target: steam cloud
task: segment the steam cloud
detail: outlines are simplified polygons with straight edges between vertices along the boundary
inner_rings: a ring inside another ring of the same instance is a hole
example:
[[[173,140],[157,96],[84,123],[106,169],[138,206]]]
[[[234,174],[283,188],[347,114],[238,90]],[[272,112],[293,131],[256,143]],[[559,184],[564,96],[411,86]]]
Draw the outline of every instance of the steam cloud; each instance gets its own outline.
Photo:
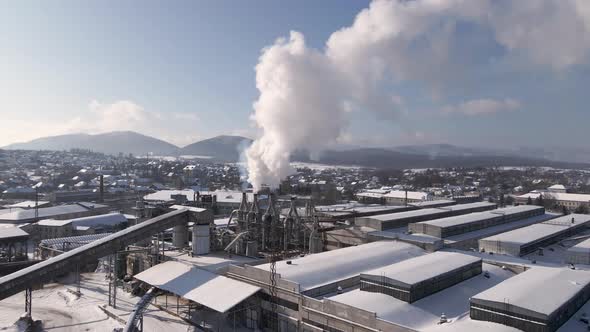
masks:
[[[324,50],[307,48],[303,34],[293,31],[288,39],[280,38],[272,45],[264,49],[256,67],[256,86],[260,92],[252,118],[263,133],[246,151],[249,181],[257,191],[263,184],[273,187],[293,171],[289,163],[291,154],[298,149],[319,152],[337,141],[347,124],[347,113],[353,111],[370,111],[380,118],[396,120],[399,110],[399,97],[394,93],[395,85],[405,81],[418,83],[428,91],[444,92],[448,85],[467,82],[484,68],[527,69],[539,67],[553,71],[559,71],[588,62],[590,46],[590,2],[586,0],[540,0],[518,1],[486,0],[375,0],[357,15],[352,26],[334,32],[328,40]],[[505,104],[509,108],[519,104],[508,96],[498,101],[488,99],[475,105],[485,111]],[[497,49],[492,60],[488,54],[482,54],[482,39]],[[459,105],[459,111],[465,107],[469,101]]]

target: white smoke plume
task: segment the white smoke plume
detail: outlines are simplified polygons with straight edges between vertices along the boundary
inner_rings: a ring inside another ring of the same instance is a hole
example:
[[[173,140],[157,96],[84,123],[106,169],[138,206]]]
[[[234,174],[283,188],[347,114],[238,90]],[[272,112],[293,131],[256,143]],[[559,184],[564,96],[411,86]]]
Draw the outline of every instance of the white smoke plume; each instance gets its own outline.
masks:
[[[336,142],[347,123],[347,113],[351,111],[370,111],[380,118],[396,120],[399,112],[399,97],[392,88],[401,82],[409,81],[421,84],[426,92],[440,93],[452,85],[473,80],[474,73],[481,73],[483,68],[494,68],[498,71],[519,67],[523,70],[534,67],[554,71],[560,71],[576,65],[588,63],[590,44],[590,0],[535,0],[519,1],[485,0],[376,0],[357,15],[352,25],[332,33],[323,50],[307,48],[302,33],[291,32],[289,39],[280,38],[272,45],[264,49],[256,67],[256,84],[260,94],[254,105],[253,119],[262,131],[262,136],[257,139],[246,152],[249,181],[257,191],[263,184],[273,187],[293,171],[289,164],[291,154],[301,148],[315,153]],[[482,40],[501,50],[492,60],[488,54],[481,54]],[[461,29],[468,29],[472,34],[463,34]],[[504,100],[512,100],[509,95]]]

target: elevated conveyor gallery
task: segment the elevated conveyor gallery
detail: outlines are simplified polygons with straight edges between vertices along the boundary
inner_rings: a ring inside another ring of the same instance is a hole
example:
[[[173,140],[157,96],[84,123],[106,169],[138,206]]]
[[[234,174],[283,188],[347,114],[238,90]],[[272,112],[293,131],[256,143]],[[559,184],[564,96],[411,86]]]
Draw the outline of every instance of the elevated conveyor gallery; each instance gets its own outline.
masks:
[[[147,238],[152,235],[178,225],[187,224],[192,213],[185,209],[179,209],[151,219],[118,232],[60,255],[0,278],[0,300],[48,281],[57,275],[69,271],[74,271],[78,265],[83,265],[97,259],[114,253],[122,249],[126,246]]]

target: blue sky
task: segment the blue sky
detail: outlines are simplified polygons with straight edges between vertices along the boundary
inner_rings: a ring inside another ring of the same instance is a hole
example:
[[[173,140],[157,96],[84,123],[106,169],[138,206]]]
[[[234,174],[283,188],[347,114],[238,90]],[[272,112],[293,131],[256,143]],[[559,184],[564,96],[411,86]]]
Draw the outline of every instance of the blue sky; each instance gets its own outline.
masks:
[[[159,137],[180,145],[219,134],[257,134],[249,118],[258,95],[254,69],[262,49],[294,29],[304,34],[308,47],[323,50],[332,32],[352,24],[358,12],[369,5],[369,1],[216,1],[65,1],[43,2],[23,1],[0,4],[0,133],[0,146],[41,136],[73,132],[96,132],[128,129]],[[419,143],[449,143],[461,145],[498,147],[515,146],[571,145],[584,146],[589,115],[585,96],[590,77],[587,62],[582,61],[558,70],[547,66],[524,67],[511,65],[488,65],[492,60],[505,58],[506,45],[499,45],[484,28],[458,24],[451,42],[453,63],[472,62],[464,79],[459,72],[451,78],[444,72],[445,81],[433,83],[431,78],[413,77],[387,84],[403,102],[403,110],[392,120],[384,120],[359,112],[351,112],[342,142],[349,144],[392,146]],[[469,100],[515,101],[506,111],[497,111],[468,113]],[[461,58],[463,47],[470,47]]]

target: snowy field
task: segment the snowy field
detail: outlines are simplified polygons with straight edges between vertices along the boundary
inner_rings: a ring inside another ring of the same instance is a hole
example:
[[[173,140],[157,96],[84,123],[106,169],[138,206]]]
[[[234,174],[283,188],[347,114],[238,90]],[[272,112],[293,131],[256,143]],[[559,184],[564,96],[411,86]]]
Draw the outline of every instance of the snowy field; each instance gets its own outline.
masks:
[[[124,327],[119,321],[108,317],[99,307],[108,303],[108,287],[104,273],[86,273],[82,275],[81,290],[82,296],[78,297],[67,290],[76,290],[74,285],[66,286],[59,284],[48,284],[42,289],[33,291],[32,310],[33,319],[43,321],[43,331],[98,331],[102,332]],[[193,331],[193,327],[178,318],[160,310],[155,307],[150,306],[144,315],[144,327],[146,331]],[[13,324],[24,312],[24,291],[0,302],[0,331],[20,331]],[[139,298],[126,293],[121,289],[117,290],[117,309],[112,311],[125,322]]]

